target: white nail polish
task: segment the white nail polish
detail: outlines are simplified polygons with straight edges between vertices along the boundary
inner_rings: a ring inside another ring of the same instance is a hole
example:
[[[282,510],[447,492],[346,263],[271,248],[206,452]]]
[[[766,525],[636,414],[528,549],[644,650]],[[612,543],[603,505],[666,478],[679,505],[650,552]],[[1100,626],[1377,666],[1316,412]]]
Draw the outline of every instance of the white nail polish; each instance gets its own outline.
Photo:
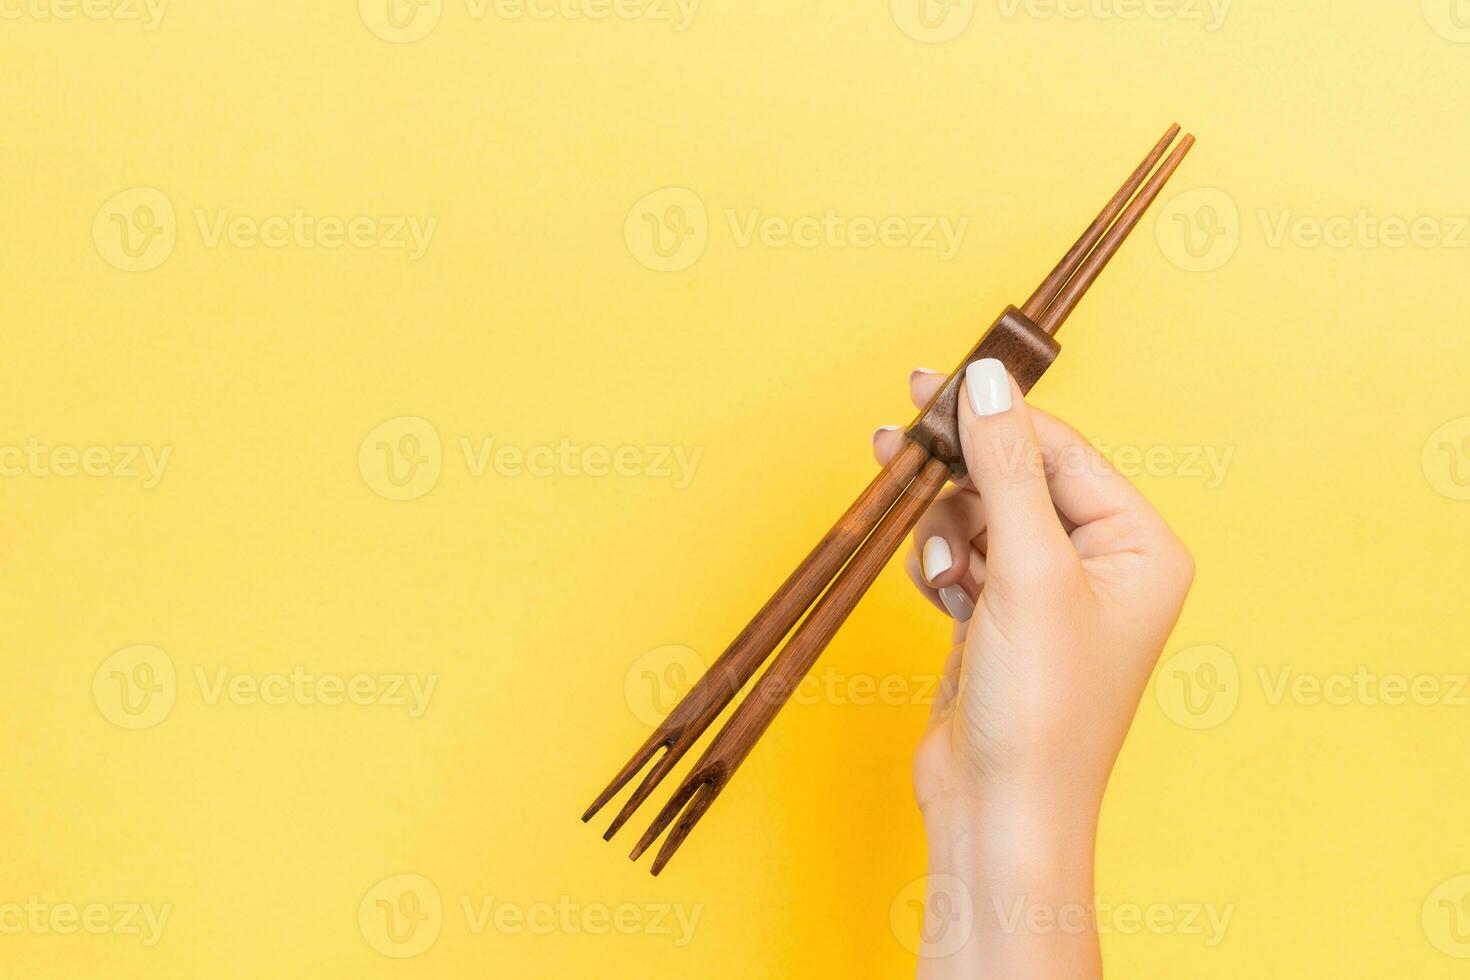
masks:
[[[952,553],[946,539],[940,536],[933,536],[928,538],[923,547],[923,568],[926,581],[931,582],[937,577],[950,569],[953,564]]]
[[[945,608],[954,619],[960,622],[967,622],[973,614],[975,609],[974,603],[960,585],[956,584],[939,590],[939,596]]]
[[[972,410],[978,416],[990,416],[1007,411],[1011,406],[1010,384],[1004,365],[998,359],[986,358],[971,363],[966,370],[966,385]]]

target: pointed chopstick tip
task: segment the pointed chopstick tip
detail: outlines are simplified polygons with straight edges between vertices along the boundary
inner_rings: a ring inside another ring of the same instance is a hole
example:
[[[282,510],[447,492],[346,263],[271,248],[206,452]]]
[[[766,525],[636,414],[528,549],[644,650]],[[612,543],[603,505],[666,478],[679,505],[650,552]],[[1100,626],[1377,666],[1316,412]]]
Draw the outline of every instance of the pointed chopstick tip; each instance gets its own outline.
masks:
[[[630,853],[630,859],[636,861],[684,811],[686,806],[698,795],[706,807],[715,794],[700,792],[712,788],[713,780],[708,773],[696,768],[685,779],[657,815]],[[693,811],[703,809],[696,804],[675,829],[660,856],[666,860],[665,854],[672,854],[672,849],[669,845],[677,838],[682,839],[699,815]]]
[[[661,729],[651,735],[595,799],[582,816],[582,821],[586,823],[606,806],[631,780],[648,766],[662,750],[670,749],[677,735]],[[646,795],[651,788],[646,781],[639,791]]]
[[[1021,307],[1023,313],[1040,324],[1047,309],[1084,262],[1153,170],[1169,149],[1181,128],[1175,123],[1170,126],[1110,199],[1083,233]]]
[[[708,782],[701,784],[695,795],[690,798],[680,819],[674,825],[653,863],[651,871],[655,876],[660,873],[690,834],[694,827],[709,809],[722,788],[720,784]]]
[[[630,860],[637,861],[647,849],[657,838],[657,834],[652,832],[647,832],[635,845],[629,855]]]
[[[610,840],[646,800],[683,755],[684,749],[688,747],[688,742],[676,743],[669,750],[657,758],[656,762],[626,801],[603,835],[604,840]]]
[[[1178,168],[1195,142],[1195,137],[1190,133],[1175,146],[1174,150],[1152,174],[1098,242],[1095,248],[1080,265],[1075,274],[1060,291],[1036,323],[1046,334],[1055,334],[1128,237]]]

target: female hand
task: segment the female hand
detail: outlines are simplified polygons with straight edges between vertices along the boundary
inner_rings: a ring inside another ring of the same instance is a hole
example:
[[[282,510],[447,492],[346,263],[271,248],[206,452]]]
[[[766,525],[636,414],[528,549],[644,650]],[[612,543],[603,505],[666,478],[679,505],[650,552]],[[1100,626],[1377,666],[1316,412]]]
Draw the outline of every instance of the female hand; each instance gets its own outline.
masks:
[[[1072,428],[1027,404],[999,360],[971,364],[959,400],[959,433],[971,479],[938,499],[916,528],[909,570],[921,590],[957,621],[931,725],[915,756],[915,787],[930,843],[931,878],[961,882],[974,915],[965,942],[934,944],[948,955],[924,959],[920,972],[936,976],[1100,977],[1092,898],[1092,850],[1102,792],[1158,656],[1176,620],[1193,577],[1192,557],[1147,500]],[[923,406],[946,379],[941,374],[916,370],[909,380],[914,404]],[[874,436],[875,455],[884,463],[902,446],[903,432],[881,428]],[[1032,932],[1016,922],[1064,920],[1069,914],[1081,927]],[[1050,913],[1038,920],[1004,914],[1018,902]]]

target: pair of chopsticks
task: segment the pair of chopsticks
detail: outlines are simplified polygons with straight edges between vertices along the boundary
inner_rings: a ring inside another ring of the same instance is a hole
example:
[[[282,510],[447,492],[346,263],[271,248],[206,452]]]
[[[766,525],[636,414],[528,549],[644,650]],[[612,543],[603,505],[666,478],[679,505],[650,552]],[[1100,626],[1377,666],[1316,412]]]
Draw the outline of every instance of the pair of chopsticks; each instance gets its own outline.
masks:
[[[1159,166],[1181,129],[1175,124],[1168,130],[1077,241],[1019,310],[1008,307],[908,429],[905,444],[586,810],[582,821],[589,821],[662,750],[660,756],[614,818],[603,838],[611,839],[756,672],[792,628],[797,629],[633,848],[634,861],[674,824],[651,869],[658,875],[718,795],[947,480],[966,475],[958,440],[955,406],[966,365],[987,356],[1002,359],[1023,390],[1029,390],[1060,350],[1053,337],[1151,205],[1195,141],[1187,134]]]

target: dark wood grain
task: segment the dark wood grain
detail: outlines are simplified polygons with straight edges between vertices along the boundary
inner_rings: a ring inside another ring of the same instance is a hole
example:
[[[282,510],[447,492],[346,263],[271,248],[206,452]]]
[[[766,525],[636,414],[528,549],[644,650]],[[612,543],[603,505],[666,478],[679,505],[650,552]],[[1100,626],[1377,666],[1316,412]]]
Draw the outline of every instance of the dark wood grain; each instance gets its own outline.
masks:
[[[928,457],[923,448],[909,441],[882,470],[757,613],[589,807],[582,819],[587,822],[634,776],[660,752],[664,753],[649,771],[603,835],[610,839],[754,674],[897,499]]]
[[[635,859],[659,836],[686,804],[690,804],[655,859],[652,871],[657,875],[725,786],[898,547],[946,482],[949,470],[941,460],[931,459],[832,585],[820,599],[727,722],[631,853]]]
[[[959,440],[957,412],[959,395],[968,365],[981,359],[994,358],[1003,362],[1023,392],[1028,392],[1055,360],[1060,350],[1058,342],[1015,307],[1008,307],[983,336],[906,430],[908,438],[923,446],[933,457],[947,463],[954,479],[961,479],[968,474]]]

